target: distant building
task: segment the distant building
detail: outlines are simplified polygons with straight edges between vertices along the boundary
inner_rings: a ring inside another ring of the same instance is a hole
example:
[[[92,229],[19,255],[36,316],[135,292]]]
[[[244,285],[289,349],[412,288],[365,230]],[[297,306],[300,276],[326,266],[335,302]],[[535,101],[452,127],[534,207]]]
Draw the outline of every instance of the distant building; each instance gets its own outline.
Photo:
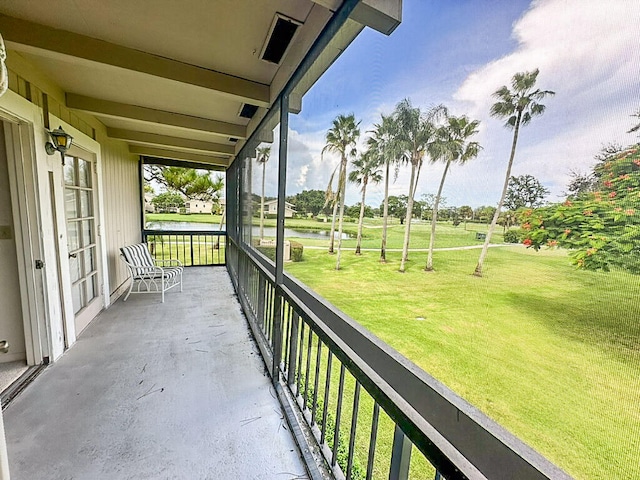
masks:
[[[264,202],[264,211],[265,215],[277,215],[277,200],[272,200]],[[295,205],[285,201],[285,218],[292,218],[296,212]]]
[[[200,200],[190,200],[185,202],[185,213],[190,214],[203,213],[207,214],[211,214],[214,205],[212,202]]]

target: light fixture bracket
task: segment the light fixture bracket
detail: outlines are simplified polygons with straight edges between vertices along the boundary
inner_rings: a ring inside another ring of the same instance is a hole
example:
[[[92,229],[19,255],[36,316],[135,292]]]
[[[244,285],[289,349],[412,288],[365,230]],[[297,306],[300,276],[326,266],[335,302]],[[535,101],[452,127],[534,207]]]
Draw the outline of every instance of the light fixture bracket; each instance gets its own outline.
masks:
[[[62,164],[64,167],[65,161],[65,154],[71,146],[73,139],[73,137],[64,131],[60,125],[57,129],[51,131],[47,131],[52,141],[45,143],[45,150],[48,155],[53,155],[56,151],[60,152],[62,159]]]

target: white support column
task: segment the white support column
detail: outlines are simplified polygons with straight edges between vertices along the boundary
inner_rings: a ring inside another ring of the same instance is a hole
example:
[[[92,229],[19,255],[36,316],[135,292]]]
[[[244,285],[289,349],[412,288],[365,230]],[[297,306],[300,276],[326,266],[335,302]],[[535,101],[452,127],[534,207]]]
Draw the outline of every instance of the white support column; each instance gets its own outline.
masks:
[[[3,416],[2,412],[0,410],[0,480],[10,480],[10,476],[9,469],[7,447],[4,427]]]

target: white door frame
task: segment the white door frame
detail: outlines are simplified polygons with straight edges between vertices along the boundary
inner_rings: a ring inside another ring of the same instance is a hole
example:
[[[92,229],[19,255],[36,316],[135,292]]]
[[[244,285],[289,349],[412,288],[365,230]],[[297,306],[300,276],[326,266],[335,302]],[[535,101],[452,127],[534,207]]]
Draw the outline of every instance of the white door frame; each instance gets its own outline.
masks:
[[[18,280],[21,294],[27,365],[39,365],[47,358],[51,358],[51,344],[48,325],[48,314],[44,294],[46,287],[46,279],[42,269],[35,269],[36,260],[44,259],[41,232],[37,178],[34,164],[35,160],[32,123],[0,109],[0,117],[4,131],[8,162],[8,168],[18,267]]]

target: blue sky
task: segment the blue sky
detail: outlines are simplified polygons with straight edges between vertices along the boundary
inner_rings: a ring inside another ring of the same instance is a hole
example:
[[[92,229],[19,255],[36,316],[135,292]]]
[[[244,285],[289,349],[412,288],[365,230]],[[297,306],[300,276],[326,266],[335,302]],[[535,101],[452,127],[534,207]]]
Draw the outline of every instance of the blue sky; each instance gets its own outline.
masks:
[[[422,109],[442,102],[456,115],[465,114],[482,122],[477,139],[484,148],[479,157],[467,166],[454,168],[447,180],[444,194],[449,205],[495,205],[499,198],[511,141],[511,132],[503,127],[501,121],[490,118],[491,93],[508,82],[515,72],[540,68],[538,87],[556,91],[556,96],[546,100],[547,112],[522,130],[512,174],[533,174],[552,191],[549,201],[557,201],[566,187],[570,170],[587,171],[593,163],[593,157],[604,144],[615,141],[624,145],[637,142],[639,137],[625,133],[633,124],[632,114],[640,109],[640,3],[636,0],[569,0],[517,1],[497,0],[444,2],[427,0],[404,0],[403,22],[389,38],[367,28],[303,98],[303,112],[290,118],[290,147],[287,195],[313,188],[324,189],[338,158],[330,155],[320,156],[325,134],[335,116],[341,113],[354,113],[361,121],[362,141],[381,113],[389,114],[397,102],[406,97]],[[416,197],[424,193],[435,193],[442,171],[442,165],[424,167]],[[408,186],[407,168],[391,187],[392,195],[406,193]],[[268,163],[267,195],[275,195],[276,161]],[[370,189],[366,203],[377,206],[382,200],[383,190],[381,185]],[[357,186],[349,185],[346,203],[353,204],[360,200]]]

